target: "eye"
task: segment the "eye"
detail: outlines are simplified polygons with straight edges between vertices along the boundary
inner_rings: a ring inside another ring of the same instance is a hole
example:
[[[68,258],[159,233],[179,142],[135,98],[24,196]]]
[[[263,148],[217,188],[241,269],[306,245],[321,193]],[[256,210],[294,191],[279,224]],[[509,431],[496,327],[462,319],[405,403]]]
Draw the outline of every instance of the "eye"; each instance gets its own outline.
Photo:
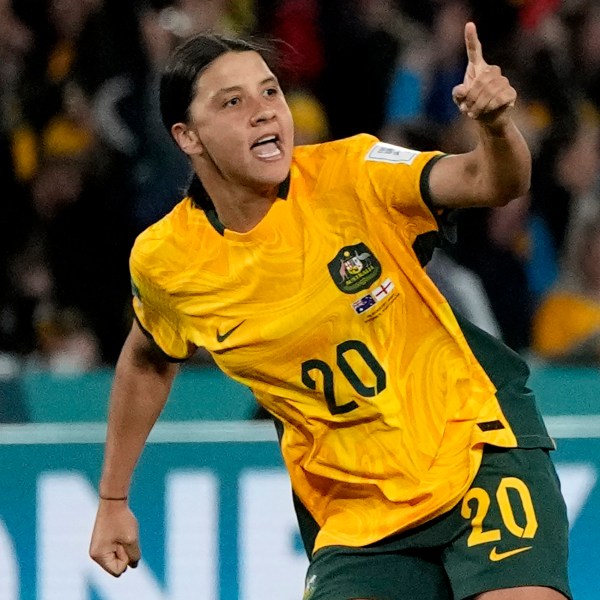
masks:
[[[227,107],[232,107],[236,106],[240,103],[241,99],[240,98],[236,96],[231,98],[224,102],[223,106],[226,108]]]
[[[274,96],[278,94],[279,93],[279,89],[276,87],[271,87],[264,90],[266,91],[263,92],[265,96]]]

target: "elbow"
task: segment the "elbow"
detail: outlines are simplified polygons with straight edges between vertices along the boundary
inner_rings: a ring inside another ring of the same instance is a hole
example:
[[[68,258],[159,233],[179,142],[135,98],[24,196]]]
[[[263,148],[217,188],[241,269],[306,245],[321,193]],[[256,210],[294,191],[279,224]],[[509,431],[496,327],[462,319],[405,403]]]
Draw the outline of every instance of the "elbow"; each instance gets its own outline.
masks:
[[[532,169],[531,156],[528,152],[527,160],[524,159],[516,168],[505,175],[499,185],[501,202],[500,206],[504,206],[513,200],[520,198],[528,194],[531,186]]]
[[[476,176],[479,180],[483,194],[489,206],[499,207],[504,206],[513,200],[527,195],[530,189],[532,172],[532,160],[530,151],[526,146],[522,146],[509,152],[504,152],[492,159],[488,158],[478,163],[479,169],[475,169]]]
[[[495,207],[502,207],[508,205],[512,201],[525,196],[528,194],[530,187],[530,182],[529,181],[517,184],[510,187],[507,186],[501,193],[497,195],[494,201],[491,205]]]
[[[528,194],[531,187],[532,167],[531,162],[531,158],[529,155],[529,160],[524,164],[522,168],[516,172],[516,175],[508,186],[509,193],[507,194],[509,198],[507,202],[514,199],[522,197]]]
[[[515,199],[520,198],[528,194],[531,186],[531,170],[529,169],[525,172],[519,173],[515,173],[513,177],[508,178],[504,178],[493,186],[488,195],[488,205],[491,207],[501,207],[505,206]]]

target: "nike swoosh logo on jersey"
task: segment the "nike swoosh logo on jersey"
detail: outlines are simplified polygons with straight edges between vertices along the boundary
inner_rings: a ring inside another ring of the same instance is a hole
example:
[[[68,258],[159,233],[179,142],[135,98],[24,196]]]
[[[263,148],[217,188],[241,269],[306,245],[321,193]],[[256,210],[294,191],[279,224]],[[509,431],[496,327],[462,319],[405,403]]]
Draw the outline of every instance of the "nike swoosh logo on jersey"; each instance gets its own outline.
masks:
[[[216,335],[217,341],[220,343],[224,342],[231,334],[245,322],[245,320],[239,323],[229,330],[223,334],[220,334],[218,330],[217,329]]]
[[[515,555],[532,549],[532,545],[528,547],[524,547],[504,552],[497,552],[496,547],[495,547],[490,551],[489,558],[490,560],[495,562],[500,561]]]

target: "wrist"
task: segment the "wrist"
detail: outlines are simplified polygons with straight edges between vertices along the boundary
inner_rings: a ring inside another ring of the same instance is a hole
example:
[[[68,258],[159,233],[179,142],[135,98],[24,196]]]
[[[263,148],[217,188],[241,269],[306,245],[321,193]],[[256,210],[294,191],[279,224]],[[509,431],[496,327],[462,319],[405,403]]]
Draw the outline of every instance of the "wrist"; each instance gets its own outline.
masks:
[[[99,494],[99,498],[102,500],[107,501],[125,501],[129,500],[127,495],[121,496],[114,496]]]
[[[512,119],[508,116],[504,118],[500,117],[492,121],[479,120],[478,122],[482,130],[490,137],[506,137],[512,124]]]
[[[98,497],[103,500],[116,501],[120,500],[122,501],[128,499],[130,483],[128,479],[124,481],[121,477],[116,477],[109,474],[103,474],[98,485]]]

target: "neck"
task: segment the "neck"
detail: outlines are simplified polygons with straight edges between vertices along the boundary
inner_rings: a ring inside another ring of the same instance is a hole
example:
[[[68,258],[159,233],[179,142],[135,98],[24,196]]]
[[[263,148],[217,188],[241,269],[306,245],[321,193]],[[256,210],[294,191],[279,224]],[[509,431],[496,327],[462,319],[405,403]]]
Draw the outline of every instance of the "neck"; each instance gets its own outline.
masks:
[[[229,182],[221,177],[215,178],[197,172],[204,188],[213,204],[220,222],[227,229],[241,233],[248,232],[258,224],[267,213],[278,195],[279,185],[271,186],[266,186],[262,189]]]
[[[247,232],[254,228],[264,217],[271,207],[277,196],[277,188],[267,194],[257,194],[251,191],[238,188],[234,188],[227,196],[220,197],[207,188],[207,192],[213,200],[217,214],[221,223],[228,229],[241,233]]]

